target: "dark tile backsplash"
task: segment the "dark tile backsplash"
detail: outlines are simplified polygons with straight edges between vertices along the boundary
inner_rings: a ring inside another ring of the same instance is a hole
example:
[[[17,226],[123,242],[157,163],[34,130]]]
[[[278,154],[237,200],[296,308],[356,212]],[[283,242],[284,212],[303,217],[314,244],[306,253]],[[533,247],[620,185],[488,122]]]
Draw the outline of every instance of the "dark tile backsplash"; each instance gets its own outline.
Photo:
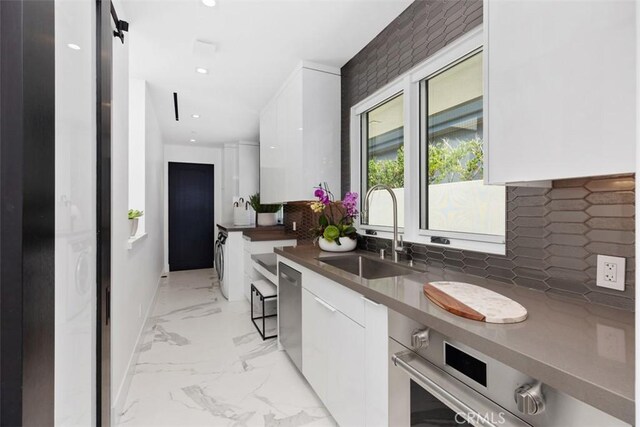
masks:
[[[507,187],[507,255],[501,256],[408,243],[407,257],[432,269],[439,268],[463,272],[570,297],[633,311],[635,291],[635,229],[634,204],[635,180],[633,176],[556,180],[551,188]],[[417,0],[342,68],[342,195],[350,189],[350,161],[349,120],[350,108],[466,32],[482,23],[482,0]],[[596,254],[626,257],[626,290],[622,292],[595,287]],[[285,225],[290,231],[294,220],[302,243],[311,241],[310,229],[315,226],[317,219],[306,204],[299,203],[285,205]],[[390,250],[390,241],[368,236],[360,236],[359,248],[376,252],[383,248]]]
[[[555,181],[551,189],[523,187],[507,187],[507,254],[503,256],[408,243],[407,258],[423,264],[430,269],[438,268],[462,272],[501,281],[629,310],[633,310],[635,290],[635,231],[634,202],[635,180],[632,176]],[[626,257],[626,290],[622,292],[595,287],[597,254]],[[363,235],[359,241],[359,248],[375,252],[383,248],[390,252],[391,241]]]
[[[293,232],[293,223],[296,222],[296,233],[298,237],[299,244],[304,244],[311,243],[313,239],[311,229],[317,227],[319,216],[312,211],[308,202],[297,202],[293,203],[288,203],[284,205],[284,223],[285,229],[289,232]]]
[[[507,253],[503,256],[410,243],[405,243],[408,252],[404,257],[431,269],[443,269],[465,273],[597,303],[633,311],[635,291],[635,203],[635,180],[633,176],[611,177],[555,181],[552,188],[507,187],[506,241]],[[595,287],[597,254],[626,257],[626,290],[622,292]],[[285,225],[290,231],[294,220],[302,243],[310,243],[312,238],[309,230],[317,224],[317,218],[306,203],[285,205]],[[359,248],[377,253],[382,249],[391,250],[390,240],[369,236],[359,236]]]

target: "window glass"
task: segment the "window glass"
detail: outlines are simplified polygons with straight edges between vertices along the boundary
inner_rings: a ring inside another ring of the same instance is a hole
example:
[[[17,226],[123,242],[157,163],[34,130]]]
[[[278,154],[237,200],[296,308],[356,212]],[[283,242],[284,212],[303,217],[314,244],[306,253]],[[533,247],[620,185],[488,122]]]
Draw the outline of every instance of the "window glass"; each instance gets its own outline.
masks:
[[[421,85],[422,116],[421,167],[421,228],[429,230],[497,235],[505,235],[505,189],[501,186],[488,186],[483,183],[484,154],[483,149],[483,92],[482,51],[472,55],[423,81]]]
[[[377,184],[386,185],[393,189],[398,205],[398,227],[404,227],[404,112],[403,95],[401,94],[392,98],[363,114],[363,192],[363,197],[370,188]],[[377,190],[371,194],[368,224],[375,226],[393,226],[392,196],[385,190]]]

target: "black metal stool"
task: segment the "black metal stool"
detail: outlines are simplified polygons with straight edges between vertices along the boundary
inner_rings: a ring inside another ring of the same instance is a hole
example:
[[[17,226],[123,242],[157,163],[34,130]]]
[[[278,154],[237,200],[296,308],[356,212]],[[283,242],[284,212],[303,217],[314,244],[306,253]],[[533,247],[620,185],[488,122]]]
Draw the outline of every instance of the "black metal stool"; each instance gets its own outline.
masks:
[[[251,319],[263,340],[277,337],[277,333],[270,336],[266,336],[266,318],[277,317],[277,313],[268,315],[266,315],[265,305],[266,301],[278,298],[277,297],[277,289],[274,284],[266,280],[257,280],[251,284]],[[262,312],[260,316],[254,316],[254,294],[259,297],[262,305]],[[257,325],[256,320],[262,320],[262,329]]]

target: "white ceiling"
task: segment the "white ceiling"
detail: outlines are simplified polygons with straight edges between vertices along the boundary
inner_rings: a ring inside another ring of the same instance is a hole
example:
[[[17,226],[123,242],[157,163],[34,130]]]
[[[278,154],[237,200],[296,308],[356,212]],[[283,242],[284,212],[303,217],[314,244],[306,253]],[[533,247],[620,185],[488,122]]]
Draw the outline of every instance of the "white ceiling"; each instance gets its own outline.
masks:
[[[215,145],[242,140],[258,140],[259,113],[301,59],[341,67],[370,41],[410,4],[411,0],[219,0],[214,8],[205,7],[199,0],[128,0],[121,4],[120,18],[130,22],[130,32],[126,35],[130,48],[131,75],[148,81],[153,102],[167,144],[190,144],[189,139],[196,138],[197,144]],[[193,53],[196,38],[217,44],[217,52],[207,59]],[[175,122],[172,95],[175,90],[179,96],[180,122]],[[209,68],[209,74],[202,75],[195,72],[196,67]],[[200,119],[192,119],[190,114],[200,114]]]

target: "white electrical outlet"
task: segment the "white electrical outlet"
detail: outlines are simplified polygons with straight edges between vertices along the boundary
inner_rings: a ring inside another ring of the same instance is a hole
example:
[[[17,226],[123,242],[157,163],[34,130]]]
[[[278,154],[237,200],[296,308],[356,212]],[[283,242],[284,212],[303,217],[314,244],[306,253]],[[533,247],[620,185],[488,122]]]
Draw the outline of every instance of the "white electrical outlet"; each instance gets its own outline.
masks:
[[[625,266],[626,262],[625,258],[601,255],[597,255],[597,275],[596,286],[622,291],[624,291],[625,285]]]

